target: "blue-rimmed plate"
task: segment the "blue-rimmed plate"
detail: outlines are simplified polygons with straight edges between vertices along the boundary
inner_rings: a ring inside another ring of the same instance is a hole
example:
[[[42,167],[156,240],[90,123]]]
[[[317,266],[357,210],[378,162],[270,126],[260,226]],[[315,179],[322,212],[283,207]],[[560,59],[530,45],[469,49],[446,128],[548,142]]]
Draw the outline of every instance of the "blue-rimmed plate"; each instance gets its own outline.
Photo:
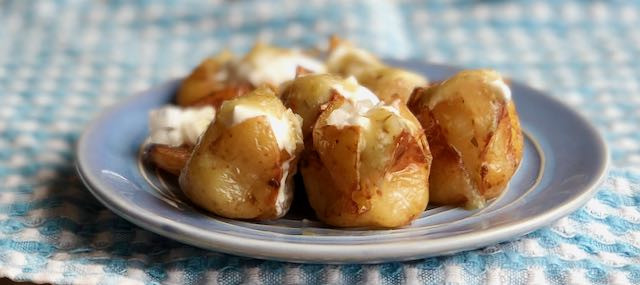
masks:
[[[89,125],[78,142],[77,151],[77,164],[78,172],[89,189],[102,203],[121,216],[146,229],[189,244],[218,251],[259,258],[298,262],[325,263],[372,263],[415,259],[476,248],[515,238],[548,224],[574,211],[595,194],[597,186],[605,174],[608,162],[608,153],[602,137],[584,118],[560,102],[538,91],[516,82],[512,82],[512,93],[517,106],[525,136],[524,159],[505,193],[484,209],[474,211],[445,207],[429,208],[421,217],[405,228],[391,230],[333,229],[314,221],[299,199],[289,215],[280,220],[258,223],[225,219],[208,214],[191,206],[182,196],[174,180],[145,164],[140,158],[140,146],[147,134],[147,114],[150,109],[169,103],[181,81],[174,80],[132,97],[107,110]],[[453,74],[458,69],[439,65],[400,62],[396,65],[422,72],[432,80],[441,80]]]

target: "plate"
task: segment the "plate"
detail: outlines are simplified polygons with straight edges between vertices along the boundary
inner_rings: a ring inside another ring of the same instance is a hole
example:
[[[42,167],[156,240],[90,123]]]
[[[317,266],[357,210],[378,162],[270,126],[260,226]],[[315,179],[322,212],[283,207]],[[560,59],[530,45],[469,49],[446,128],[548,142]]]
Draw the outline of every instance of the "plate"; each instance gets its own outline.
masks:
[[[174,180],[140,161],[140,146],[147,134],[147,114],[150,109],[159,107],[171,101],[181,80],[173,80],[131,97],[104,112],[87,127],[77,144],[77,170],[83,181],[96,198],[117,214],[146,229],[179,241],[207,249],[256,258],[308,263],[374,263],[409,260],[473,249],[516,238],[551,223],[577,209],[593,196],[606,172],[609,158],[607,148],[601,136],[587,120],[558,100],[518,82],[512,82],[512,94],[517,106],[525,136],[524,158],[507,189],[486,208],[473,211],[448,207],[431,207],[409,226],[394,230],[338,229],[327,227],[314,220],[300,194],[291,213],[279,220],[258,223],[220,218],[197,209],[183,198]],[[460,70],[454,67],[422,63],[394,62],[394,64],[423,73],[432,80],[441,80]]]

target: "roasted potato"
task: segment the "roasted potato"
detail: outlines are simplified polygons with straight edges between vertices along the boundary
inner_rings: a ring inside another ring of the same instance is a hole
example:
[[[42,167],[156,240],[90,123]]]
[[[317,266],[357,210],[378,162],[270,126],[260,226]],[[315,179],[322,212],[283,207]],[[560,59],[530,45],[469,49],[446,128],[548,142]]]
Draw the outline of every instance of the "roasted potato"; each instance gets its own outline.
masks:
[[[340,227],[358,227],[391,228],[406,225],[425,210],[429,198],[428,179],[431,157],[427,143],[419,123],[404,104],[389,105],[361,106],[340,96],[333,96],[325,110],[321,112],[312,132],[313,148],[305,149],[300,167],[309,201],[318,218],[327,224]]]
[[[399,98],[402,103],[407,103],[412,92],[415,87],[424,86],[427,84],[427,79],[423,76],[407,70],[387,66],[372,54],[362,49],[360,49],[347,42],[334,37],[331,40],[330,50],[327,62],[328,72],[346,76],[355,76],[360,83],[373,91],[379,98],[387,103],[391,103]]]
[[[283,216],[287,211],[292,200],[293,188],[293,177],[297,169],[297,158],[303,147],[300,118],[284,106],[270,88],[259,88],[246,95],[224,102],[220,108],[215,120],[200,139],[179,178],[180,186],[188,198],[197,205],[218,215],[229,218],[248,219],[273,219]]]
[[[518,116],[508,87],[497,72],[490,70],[470,70],[463,71],[440,83],[427,88],[418,88],[412,96],[409,106],[424,128],[433,156],[433,161],[430,177],[430,188],[431,202],[439,204],[463,204],[470,208],[482,208],[486,200],[498,196],[504,189],[517,168],[522,158],[523,140]]]
[[[327,70],[322,62],[298,50],[280,48],[260,43],[257,43],[244,57],[237,59],[228,51],[223,52],[216,56],[205,59],[183,82],[178,92],[176,99],[177,103],[182,106],[201,105],[210,105],[217,108],[226,100],[241,96],[262,85],[267,85],[275,89],[281,84],[294,78],[297,73],[323,73]]]
[[[403,69],[390,67],[385,67],[378,69],[372,69],[364,73],[358,77],[360,83],[372,90],[376,94],[385,102],[390,103],[397,99],[406,104],[414,88],[427,85],[427,80],[423,76]]]
[[[146,155],[147,159],[159,168],[178,176],[186,164],[186,163],[192,152],[193,148],[185,145],[174,147],[166,145],[156,144],[151,144],[146,151]]]
[[[235,88],[234,84],[229,84],[229,80],[232,75],[229,67],[230,63],[234,61],[234,55],[230,52],[224,51],[215,56],[207,58],[203,61],[193,70],[189,76],[184,79],[176,95],[176,103],[181,106],[188,106],[193,104],[206,97],[226,89]]]
[[[197,100],[197,101],[190,103],[190,105],[195,107],[202,106],[211,106],[217,109],[220,107],[223,102],[246,94],[254,89],[252,85],[245,83],[234,83],[229,86],[225,87]]]
[[[303,118],[303,123],[302,130],[305,138],[309,136],[323,105],[327,103],[333,96],[341,96],[353,102],[366,100],[373,104],[377,104],[379,101],[375,94],[358,84],[355,78],[352,77],[345,79],[335,75],[325,74],[314,74],[298,77],[292,81],[287,83],[282,89],[281,96],[283,103],[295,113],[299,115]]]
[[[274,89],[279,87],[284,82],[294,79],[300,68],[309,73],[323,73],[327,70],[322,62],[296,49],[287,49],[275,47],[260,43],[257,43],[237,64],[235,71],[235,76],[239,79],[250,83],[255,86],[267,85]]]

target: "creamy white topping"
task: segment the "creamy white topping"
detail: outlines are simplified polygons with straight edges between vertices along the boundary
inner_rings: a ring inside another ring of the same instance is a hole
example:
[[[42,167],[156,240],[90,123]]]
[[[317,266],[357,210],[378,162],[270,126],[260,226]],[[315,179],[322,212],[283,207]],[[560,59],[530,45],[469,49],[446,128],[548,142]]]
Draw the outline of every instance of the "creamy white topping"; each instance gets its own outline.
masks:
[[[338,84],[333,85],[332,88],[346,100],[346,101],[340,108],[333,110],[327,119],[327,124],[336,126],[340,128],[357,125],[367,129],[370,125],[370,120],[365,115],[370,110],[381,103],[377,96],[364,86],[358,84],[357,80],[352,75],[344,81]]]
[[[293,158],[283,163],[282,168],[282,179],[281,177],[277,198],[275,204],[276,209],[276,213],[279,217],[286,209],[286,201],[288,200],[290,193],[286,187],[287,177],[288,179],[290,164]]]
[[[341,129],[347,126],[359,126],[366,129],[370,127],[370,120],[365,116],[369,109],[363,106],[356,106],[359,104],[353,104],[347,101],[340,108],[333,110],[327,119],[326,124],[335,126]]]
[[[490,82],[489,85],[496,89],[497,93],[502,99],[506,101],[511,100],[511,92],[509,86],[501,79],[497,79],[495,80]]]
[[[265,83],[277,86],[287,81],[295,78],[297,66],[302,67],[314,73],[324,73],[326,69],[323,63],[296,50],[288,50],[270,49],[262,49],[246,59],[239,62],[236,70],[237,76],[248,81],[254,86],[258,86]]]
[[[284,114],[280,117],[277,117],[273,114],[271,114],[255,106],[245,105],[237,105],[234,107],[232,121],[229,126],[233,126],[239,124],[249,119],[261,116],[265,116],[268,121],[275,137],[280,148],[286,150],[289,154],[293,154],[296,148],[295,135],[294,130]]]
[[[396,116],[400,116],[400,110],[395,106],[390,105],[386,105],[384,106],[380,106],[380,108],[384,109],[396,115]]]
[[[356,125],[364,128],[368,128],[370,124],[369,119],[364,116],[370,109],[380,103],[378,97],[365,87],[358,84],[357,80],[352,75],[343,82],[333,85],[332,89],[346,99],[346,102],[339,108],[332,111],[327,120],[327,124],[336,126],[339,128]]]
[[[179,146],[184,144],[195,145],[198,141],[199,137],[205,132],[209,125],[215,119],[215,112],[214,108],[209,106],[181,108],[176,106],[166,106],[161,108],[149,111],[149,118],[150,134],[149,143],[163,144],[171,146]]]
[[[356,77],[350,76],[344,81],[338,84],[335,84],[331,87],[343,97],[348,100],[355,103],[358,102],[363,102],[359,104],[374,106],[380,102],[379,98],[371,91],[367,88],[363,86],[358,83]]]

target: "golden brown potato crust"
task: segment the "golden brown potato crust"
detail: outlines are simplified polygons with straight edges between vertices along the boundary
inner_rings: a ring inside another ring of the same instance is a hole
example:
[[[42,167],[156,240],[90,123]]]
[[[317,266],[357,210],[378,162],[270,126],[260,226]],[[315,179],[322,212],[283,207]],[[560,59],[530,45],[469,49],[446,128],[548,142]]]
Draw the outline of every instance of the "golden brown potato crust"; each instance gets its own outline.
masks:
[[[223,72],[223,70],[228,63],[233,60],[233,56],[230,52],[226,51],[212,57],[206,58],[193,70],[189,76],[184,79],[177,93],[176,100],[177,104],[181,106],[190,106],[205,97],[213,94],[225,88],[229,87],[225,80],[227,78],[220,78],[219,72]]]
[[[342,97],[334,96],[320,116],[313,130],[313,148],[305,150],[301,164],[301,169],[309,201],[318,218],[327,224],[340,227],[363,227],[386,228],[400,227],[409,223],[425,210],[429,198],[428,179],[431,157],[426,141],[417,121],[404,105],[399,106],[399,116],[394,115],[383,109],[379,109],[369,115],[371,127],[366,130],[359,126],[349,126],[339,127],[327,124],[327,118],[332,112],[346,102]]]
[[[183,191],[190,200],[199,206],[223,217],[245,219],[271,219],[281,217],[290,206],[293,187],[293,176],[296,171],[297,156],[302,149],[302,138],[298,120],[292,112],[287,110],[269,88],[260,88],[245,96],[225,102],[220,109],[215,121],[207,130],[196,147],[180,176],[179,182]],[[263,116],[254,117],[229,127],[234,107],[241,104],[250,104],[274,114],[279,114],[295,121],[291,127],[296,129],[296,135],[293,139],[298,147],[291,155],[285,150],[280,149],[268,119]],[[283,177],[286,185],[284,189],[287,193],[287,199],[282,206],[283,211],[277,211],[276,202]],[[288,172],[285,172],[283,166],[288,162]]]
[[[353,76],[363,85],[372,91],[383,101],[390,104],[398,99],[404,104],[406,104],[414,88],[426,86],[428,82],[425,77],[417,73],[404,69],[392,67],[385,64],[375,56],[367,51],[359,48],[346,41],[333,36],[330,40],[330,48],[327,65],[329,72],[333,74],[337,74],[346,77]]]
[[[151,144],[147,150],[146,155],[147,159],[159,168],[178,176],[186,164],[186,163],[192,152],[193,148],[189,146],[182,146],[174,147],[166,145],[156,144]]]
[[[400,100],[403,104],[407,103],[414,88],[419,87],[427,86],[427,79],[420,75],[407,70],[386,66],[367,70],[361,74],[357,78],[360,83],[368,88],[372,91],[383,101],[387,103],[391,103],[396,100]]]
[[[217,109],[221,106],[223,102],[234,98],[242,96],[250,92],[254,88],[248,84],[234,84],[229,86],[228,86],[212,92],[210,94],[203,97],[189,104],[191,106],[197,107],[200,106],[211,106]]]
[[[523,139],[515,106],[512,100],[503,98],[494,84],[498,80],[503,80],[497,72],[486,70],[472,70],[461,72],[441,83],[425,88],[419,88],[414,91],[409,106],[423,126],[433,155],[433,163],[430,178],[431,201],[438,204],[458,205],[463,203],[472,208],[482,207],[485,200],[498,196],[504,189],[521,161],[523,148]]]
[[[321,106],[327,103],[331,99],[333,86],[342,83],[343,79],[337,76],[328,74],[313,74],[299,77],[298,77],[286,84],[282,91],[281,98],[285,106],[292,109],[297,114],[303,118],[303,123],[302,130],[305,137],[309,136],[321,110]]]

